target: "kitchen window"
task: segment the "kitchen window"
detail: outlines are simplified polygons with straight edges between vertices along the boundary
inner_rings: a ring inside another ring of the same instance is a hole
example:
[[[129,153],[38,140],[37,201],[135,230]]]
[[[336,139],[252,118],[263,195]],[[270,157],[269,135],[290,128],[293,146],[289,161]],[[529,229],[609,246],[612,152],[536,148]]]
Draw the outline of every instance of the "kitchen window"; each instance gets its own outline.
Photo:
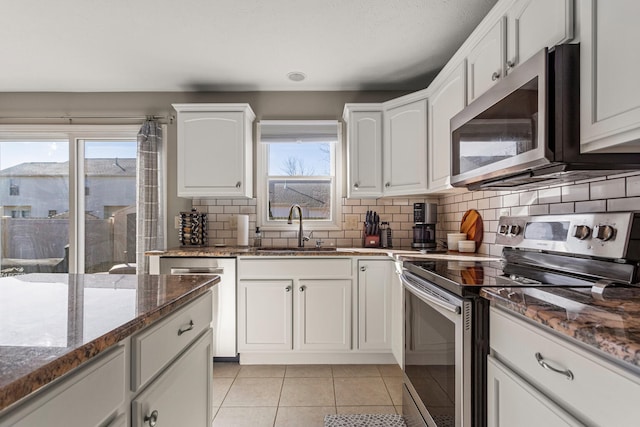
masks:
[[[137,192],[137,134],[140,126],[95,125],[47,126],[0,126],[0,185],[6,189],[0,196],[0,206],[5,206],[2,220],[0,272],[22,273],[42,272],[99,273],[107,272],[116,265],[135,263]],[[11,188],[17,187],[18,179],[20,186],[15,196]]]
[[[290,208],[296,204],[301,206],[304,230],[331,230],[340,229],[340,200],[337,194],[341,186],[337,172],[341,164],[341,127],[337,121],[261,121],[258,125],[259,146],[257,151],[258,161],[257,171],[258,225],[267,230],[293,230],[296,226],[287,224]],[[297,212],[293,218],[297,225]]]

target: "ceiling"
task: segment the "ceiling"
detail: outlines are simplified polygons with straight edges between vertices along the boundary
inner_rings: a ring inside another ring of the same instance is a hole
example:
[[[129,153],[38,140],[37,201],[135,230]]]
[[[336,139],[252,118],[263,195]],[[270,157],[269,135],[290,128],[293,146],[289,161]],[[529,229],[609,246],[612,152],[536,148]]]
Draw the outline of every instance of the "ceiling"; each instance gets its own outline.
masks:
[[[101,0],[0,0],[2,11],[0,15],[0,92],[84,92],[177,91],[413,90],[425,88],[494,4],[496,0]],[[292,71],[306,74],[305,81],[293,82],[286,77]]]

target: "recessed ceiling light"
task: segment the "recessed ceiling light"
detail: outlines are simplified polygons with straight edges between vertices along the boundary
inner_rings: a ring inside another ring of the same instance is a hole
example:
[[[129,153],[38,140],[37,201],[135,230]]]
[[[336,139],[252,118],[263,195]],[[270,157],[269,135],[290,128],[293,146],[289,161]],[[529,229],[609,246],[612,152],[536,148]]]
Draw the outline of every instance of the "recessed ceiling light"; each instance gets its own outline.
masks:
[[[287,76],[291,81],[298,82],[305,80],[306,76],[304,73],[295,71],[297,72],[291,72],[287,74]]]

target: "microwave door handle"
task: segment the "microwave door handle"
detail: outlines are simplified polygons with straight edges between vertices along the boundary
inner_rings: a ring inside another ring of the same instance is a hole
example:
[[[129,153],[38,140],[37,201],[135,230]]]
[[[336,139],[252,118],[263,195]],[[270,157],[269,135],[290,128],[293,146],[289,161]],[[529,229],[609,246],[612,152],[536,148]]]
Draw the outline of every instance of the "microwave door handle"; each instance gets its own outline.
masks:
[[[456,314],[460,314],[461,310],[459,306],[440,300],[427,293],[421,291],[413,286],[403,273],[403,275],[401,275],[401,279],[405,285],[409,287],[417,295],[421,298],[426,300],[432,304],[448,311]]]

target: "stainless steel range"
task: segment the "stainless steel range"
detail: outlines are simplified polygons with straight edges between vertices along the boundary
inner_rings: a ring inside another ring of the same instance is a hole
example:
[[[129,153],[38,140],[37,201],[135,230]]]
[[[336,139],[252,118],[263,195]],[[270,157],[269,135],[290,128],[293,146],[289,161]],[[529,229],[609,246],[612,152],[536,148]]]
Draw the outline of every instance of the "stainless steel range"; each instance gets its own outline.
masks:
[[[640,212],[501,217],[498,224],[496,243],[504,246],[501,262],[479,262],[408,259],[404,261],[402,278],[405,288],[405,333],[403,413],[409,426],[486,426],[486,357],[488,350],[488,303],[478,295],[481,287],[540,287],[545,286],[590,288],[595,297],[602,297],[607,286],[640,286]]]

